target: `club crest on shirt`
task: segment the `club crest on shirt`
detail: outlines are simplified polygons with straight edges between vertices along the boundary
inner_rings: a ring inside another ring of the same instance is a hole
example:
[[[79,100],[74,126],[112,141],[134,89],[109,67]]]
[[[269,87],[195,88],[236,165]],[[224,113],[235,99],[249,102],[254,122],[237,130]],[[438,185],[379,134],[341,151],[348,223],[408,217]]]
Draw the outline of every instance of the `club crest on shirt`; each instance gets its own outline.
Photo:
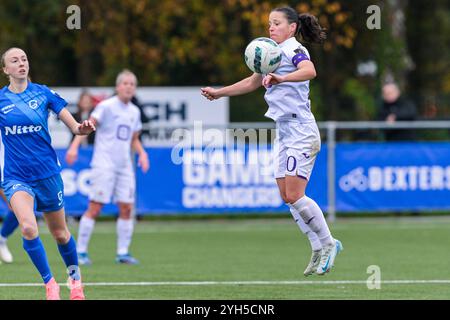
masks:
[[[35,100],[30,100],[28,103],[29,107],[34,110],[37,108],[38,108],[38,102]]]

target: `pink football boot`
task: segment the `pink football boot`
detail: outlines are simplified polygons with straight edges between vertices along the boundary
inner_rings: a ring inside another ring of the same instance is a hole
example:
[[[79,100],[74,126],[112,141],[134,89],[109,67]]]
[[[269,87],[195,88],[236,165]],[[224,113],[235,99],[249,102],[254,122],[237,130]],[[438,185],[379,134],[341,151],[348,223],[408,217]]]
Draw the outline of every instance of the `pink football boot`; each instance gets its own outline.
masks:
[[[60,300],[60,290],[59,286],[53,277],[52,277],[50,281],[46,284],[45,283],[46,291],[46,299],[49,300]]]
[[[85,300],[85,298],[83,290],[83,286],[81,280],[74,280],[71,278],[68,279],[70,291],[70,300]]]

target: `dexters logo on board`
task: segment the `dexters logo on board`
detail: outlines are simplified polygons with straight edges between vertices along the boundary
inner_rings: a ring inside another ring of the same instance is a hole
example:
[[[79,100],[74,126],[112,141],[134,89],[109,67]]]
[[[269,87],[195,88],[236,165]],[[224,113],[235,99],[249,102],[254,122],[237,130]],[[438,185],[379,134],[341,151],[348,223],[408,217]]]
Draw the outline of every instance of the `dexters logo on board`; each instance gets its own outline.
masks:
[[[22,134],[33,133],[38,132],[42,130],[42,126],[36,126],[32,125],[28,126],[19,126],[15,125],[11,127],[7,126],[5,128],[5,135],[18,135]]]
[[[343,192],[357,191],[361,192],[368,191],[422,191],[437,191],[450,190],[450,166],[443,166],[435,165],[433,166],[387,166],[383,167],[375,166],[370,167],[366,170],[362,167],[355,168],[339,178],[339,187]]]

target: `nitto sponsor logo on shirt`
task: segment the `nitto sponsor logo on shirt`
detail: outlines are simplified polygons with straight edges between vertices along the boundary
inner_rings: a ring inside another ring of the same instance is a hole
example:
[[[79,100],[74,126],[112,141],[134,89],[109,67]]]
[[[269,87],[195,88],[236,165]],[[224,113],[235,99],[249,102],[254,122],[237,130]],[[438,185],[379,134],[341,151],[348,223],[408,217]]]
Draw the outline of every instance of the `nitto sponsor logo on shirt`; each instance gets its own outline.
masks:
[[[28,126],[19,126],[15,125],[12,127],[5,126],[5,135],[11,135],[33,133],[38,132],[42,130],[42,126],[36,126],[32,125]]]

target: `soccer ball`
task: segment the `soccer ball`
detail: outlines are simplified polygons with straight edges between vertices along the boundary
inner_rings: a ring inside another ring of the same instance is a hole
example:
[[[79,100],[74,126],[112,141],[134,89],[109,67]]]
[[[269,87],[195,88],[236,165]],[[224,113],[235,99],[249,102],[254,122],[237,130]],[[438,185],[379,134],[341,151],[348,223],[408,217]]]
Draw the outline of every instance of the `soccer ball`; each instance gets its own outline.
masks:
[[[282,55],[282,50],[275,41],[269,38],[261,37],[255,39],[250,42],[246,48],[244,58],[245,56],[245,61],[250,70],[256,73],[263,74],[267,74],[272,72],[276,70],[281,63]]]

